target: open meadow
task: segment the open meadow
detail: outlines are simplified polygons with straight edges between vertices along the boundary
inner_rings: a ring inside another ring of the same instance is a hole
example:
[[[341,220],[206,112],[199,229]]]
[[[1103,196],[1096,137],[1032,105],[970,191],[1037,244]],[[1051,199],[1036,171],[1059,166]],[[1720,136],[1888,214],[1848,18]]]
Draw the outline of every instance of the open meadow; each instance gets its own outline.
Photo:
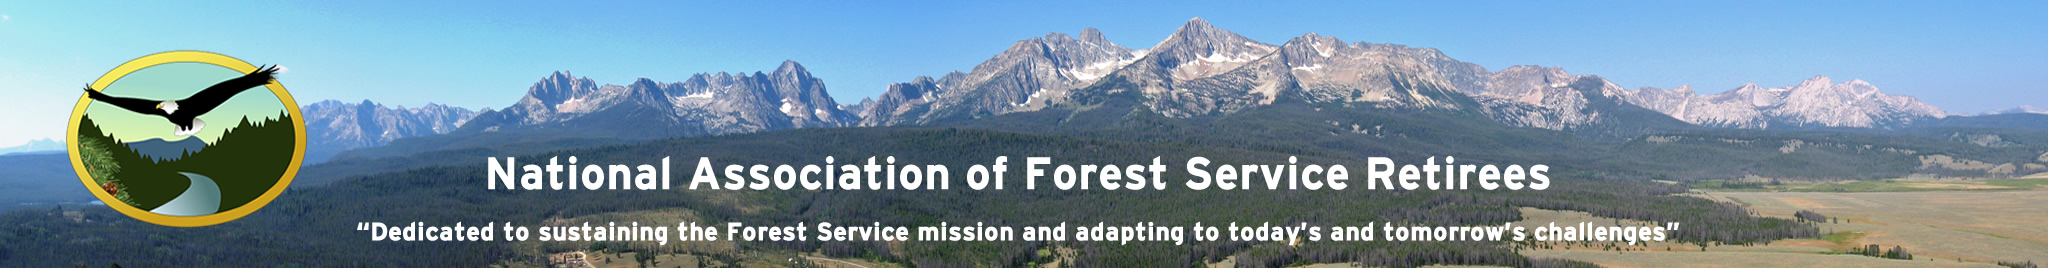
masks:
[[[2032,177],[2017,179],[1985,180],[1890,180],[1768,185],[1763,188],[1697,190],[1687,195],[1741,205],[1763,216],[1789,218],[1797,211],[1810,210],[1831,218],[1830,222],[1817,224],[1824,236],[1811,239],[1784,239],[1765,245],[1716,245],[1703,250],[1696,245],[1664,242],[1638,246],[1591,244],[1560,244],[1521,252],[1531,258],[1559,258],[1586,261],[1610,267],[1669,267],[1673,265],[1696,267],[1747,267],[1764,266],[1819,267],[1996,267],[1997,261],[2048,263],[2048,205],[2048,179]],[[1521,226],[1557,222],[1562,225],[1584,221],[1604,225],[1614,224],[1616,219],[1599,217],[1582,212],[1523,208]],[[1915,259],[1906,261],[1845,254],[1849,249],[1875,243],[1883,248],[1904,247]],[[1622,224],[1639,226],[1651,223],[1623,220]]]

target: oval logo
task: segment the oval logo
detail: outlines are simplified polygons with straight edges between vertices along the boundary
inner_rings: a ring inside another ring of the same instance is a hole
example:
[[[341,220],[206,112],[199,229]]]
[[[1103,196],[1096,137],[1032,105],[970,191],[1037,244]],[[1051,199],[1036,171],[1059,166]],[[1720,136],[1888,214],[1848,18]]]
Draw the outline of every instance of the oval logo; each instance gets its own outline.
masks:
[[[298,106],[275,76],[285,69],[275,66],[258,66],[220,54],[198,51],[172,51],[143,56],[120,65],[85,87],[71,115],[67,141],[70,160],[82,183],[104,204],[135,219],[164,226],[187,227],[209,226],[235,220],[262,208],[285,190],[295,176],[304,155],[305,129]]]

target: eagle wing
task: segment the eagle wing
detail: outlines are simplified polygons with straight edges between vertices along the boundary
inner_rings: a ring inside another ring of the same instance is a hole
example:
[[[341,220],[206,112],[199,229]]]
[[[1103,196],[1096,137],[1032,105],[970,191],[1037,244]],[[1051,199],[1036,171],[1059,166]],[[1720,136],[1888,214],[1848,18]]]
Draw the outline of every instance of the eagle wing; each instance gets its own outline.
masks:
[[[274,66],[259,67],[257,71],[242,76],[217,83],[190,96],[176,102],[180,105],[178,113],[196,116],[204,114],[217,107],[239,93],[252,88],[267,85],[274,79],[274,73],[279,69]]]
[[[132,112],[162,116],[166,115],[163,110],[159,109],[156,105],[162,102],[158,100],[151,100],[135,98],[116,97],[105,94],[88,86],[84,90],[91,99],[105,103],[128,110]]]

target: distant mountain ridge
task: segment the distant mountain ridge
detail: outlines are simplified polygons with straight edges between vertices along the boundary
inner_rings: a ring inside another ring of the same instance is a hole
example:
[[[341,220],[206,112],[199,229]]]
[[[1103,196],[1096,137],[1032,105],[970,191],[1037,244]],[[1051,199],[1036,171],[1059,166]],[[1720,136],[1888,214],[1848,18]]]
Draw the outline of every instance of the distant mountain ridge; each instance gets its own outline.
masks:
[[[1833,84],[1831,77],[1815,76],[1796,85],[1773,88],[1763,88],[1751,83],[1719,94],[1703,95],[1694,93],[1690,87],[1670,89],[1645,88],[1637,92],[1637,103],[1695,124],[1709,126],[1740,128],[1817,127],[1894,128],[1917,122],[1948,117],[1947,113],[1936,107],[1919,101],[1915,97],[1887,95],[1862,79]]]
[[[2048,114],[2048,109],[2039,108],[2029,105],[2022,105],[2017,107],[1986,112],[1985,115],[2006,114],[2019,114],[2023,113],[2040,114]]]
[[[53,139],[46,138],[31,140],[27,143],[22,145],[2,148],[0,148],[0,155],[20,153],[35,153],[61,151],[67,146],[65,141]]]
[[[421,107],[407,108],[402,106],[390,107],[366,100],[356,103],[349,103],[333,100],[326,100],[303,106],[301,112],[305,118],[307,138],[307,161],[316,163],[323,161],[334,154],[345,150],[383,145],[395,139],[447,133],[463,125],[473,118],[479,112],[464,108],[431,103]]]
[[[144,157],[158,162],[178,160],[185,156],[200,152],[208,146],[201,138],[188,138],[173,142],[157,138],[153,138],[141,141],[127,142],[123,145]]]

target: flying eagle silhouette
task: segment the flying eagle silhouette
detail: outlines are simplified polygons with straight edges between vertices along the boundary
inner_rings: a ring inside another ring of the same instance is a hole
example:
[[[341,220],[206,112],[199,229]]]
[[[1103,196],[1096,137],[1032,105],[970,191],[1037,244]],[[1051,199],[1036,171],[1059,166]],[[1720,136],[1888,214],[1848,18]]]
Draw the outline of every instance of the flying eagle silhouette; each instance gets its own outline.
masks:
[[[91,88],[89,84],[84,90],[92,99],[119,107],[132,112],[161,116],[175,125],[173,132],[176,136],[187,136],[196,133],[205,126],[205,122],[197,117],[211,111],[239,93],[252,88],[267,85],[273,81],[274,74],[283,70],[280,66],[259,67],[257,71],[242,76],[217,83],[180,100],[151,100],[110,96]]]

